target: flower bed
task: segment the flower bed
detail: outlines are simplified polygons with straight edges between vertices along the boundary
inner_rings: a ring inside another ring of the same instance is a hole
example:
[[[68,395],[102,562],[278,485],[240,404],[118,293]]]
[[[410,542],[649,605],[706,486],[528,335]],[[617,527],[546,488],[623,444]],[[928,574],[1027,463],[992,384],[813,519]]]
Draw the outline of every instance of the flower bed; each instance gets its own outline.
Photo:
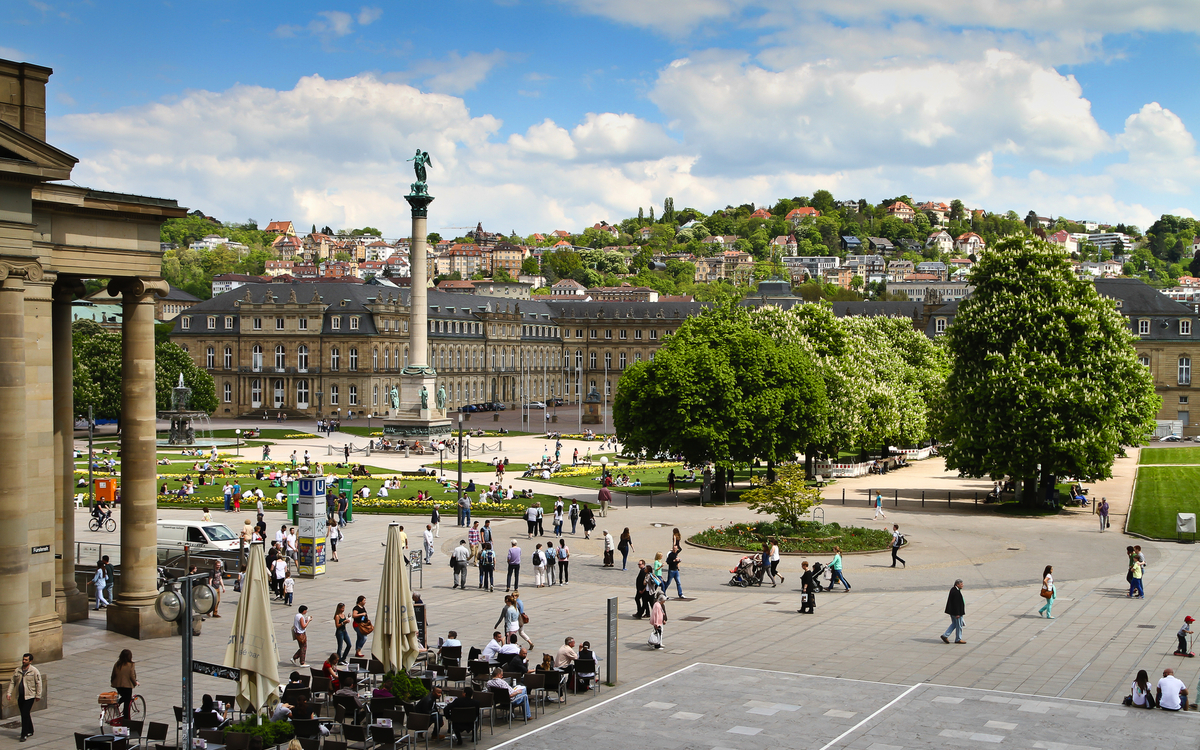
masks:
[[[779,539],[781,553],[832,553],[833,546],[839,546],[843,552],[873,551],[887,549],[892,539],[890,532],[880,529],[871,529],[859,527],[842,527],[837,523],[823,524],[806,522],[798,528],[770,522],[759,522],[754,524],[738,523],[722,527],[712,527],[689,538],[689,542],[702,546],[733,551],[761,552],[763,542],[770,536]]]

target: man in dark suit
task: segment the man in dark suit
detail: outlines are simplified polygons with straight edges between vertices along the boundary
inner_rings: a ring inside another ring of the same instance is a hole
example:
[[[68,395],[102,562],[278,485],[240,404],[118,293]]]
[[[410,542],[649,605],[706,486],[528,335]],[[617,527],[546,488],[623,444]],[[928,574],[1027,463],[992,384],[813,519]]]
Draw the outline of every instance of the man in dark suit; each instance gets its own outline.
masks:
[[[965,615],[965,603],[961,592],[963,585],[962,579],[958,579],[950,590],[945,611],[951,618],[951,624],[940,638],[946,643],[950,643],[949,637],[952,631],[956,633],[955,643],[963,644],[967,642],[962,639],[963,619]]]
[[[481,705],[473,698],[474,692],[471,687],[464,687],[462,695],[447,705],[444,713],[450,723],[450,729],[460,744],[463,742],[462,733],[472,728],[473,724],[467,723],[456,723],[452,721],[455,709],[473,709],[477,715]]]
[[[635,620],[650,616],[651,605],[646,589],[646,580],[650,572],[644,560],[639,560],[638,565],[639,571],[636,578],[635,587],[635,601],[637,605],[637,612],[634,616]]]

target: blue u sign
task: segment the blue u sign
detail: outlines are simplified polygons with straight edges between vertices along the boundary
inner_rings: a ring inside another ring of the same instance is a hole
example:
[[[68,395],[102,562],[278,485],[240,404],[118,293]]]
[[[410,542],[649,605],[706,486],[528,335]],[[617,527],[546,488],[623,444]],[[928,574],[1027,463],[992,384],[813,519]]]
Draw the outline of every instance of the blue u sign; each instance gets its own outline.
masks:
[[[299,494],[304,495],[314,495],[314,484],[315,480],[311,479],[301,479],[299,485]]]

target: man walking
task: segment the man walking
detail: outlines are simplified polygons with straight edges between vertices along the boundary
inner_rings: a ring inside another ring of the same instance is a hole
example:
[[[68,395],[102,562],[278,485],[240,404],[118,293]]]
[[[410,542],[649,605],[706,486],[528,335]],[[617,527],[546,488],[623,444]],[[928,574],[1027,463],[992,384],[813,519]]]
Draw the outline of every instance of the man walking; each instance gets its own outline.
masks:
[[[882,509],[883,502],[881,493],[877,493],[875,501],[875,514],[873,520],[875,520],[881,517],[886,518],[886,516]]]
[[[467,531],[467,537],[470,553],[469,560],[471,565],[475,565],[480,555],[482,542],[478,521],[475,521],[473,526]]]
[[[637,605],[637,612],[634,616],[635,619],[641,619],[650,615],[651,603],[647,591],[646,581],[650,571],[644,559],[638,561],[638,573],[635,582],[635,601]]]
[[[513,588],[519,588],[519,576],[521,560],[521,549],[518,545],[517,540],[513,538],[507,557],[507,563],[506,592]]]
[[[946,643],[950,643],[949,637],[952,631],[956,635],[955,643],[962,644],[967,642],[961,638],[964,625],[963,620],[965,613],[965,605],[961,591],[963,586],[963,579],[957,579],[949,592],[945,613],[951,617],[951,624],[940,638]]]
[[[896,566],[896,562],[900,562],[903,567],[907,566],[903,559],[898,557],[898,549],[905,544],[905,539],[903,534],[899,530],[898,524],[894,524],[892,532],[893,539],[891,545],[892,563],[891,567],[894,568]]]
[[[464,538],[460,543],[452,552],[454,584],[451,589],[461,587],[464,592],[466,589],[467,571],[470,553],[467,547],[467,542]]]
[[[424,544],[425,560],[426,564],[430,564],[434,550],[432,524],[427,524],[426,529],[423,533],[424,539]]]
[[[1099,517],[1100,527],[1100,532],[1103,533],[1108,526],[1109,516],[1109,504],[1104,496],[1097,508]]]
[[[32,664],[33,658],[31,653],[24,653],[21,665],[13,672],[7,692],[8,700],[16,700],[21,718],[21,730],[20,741],[25,742],[27,738],[33,736],[34,732],[31,714],[34,703],[42,697],[43,691],[43,684],[40,673]]]

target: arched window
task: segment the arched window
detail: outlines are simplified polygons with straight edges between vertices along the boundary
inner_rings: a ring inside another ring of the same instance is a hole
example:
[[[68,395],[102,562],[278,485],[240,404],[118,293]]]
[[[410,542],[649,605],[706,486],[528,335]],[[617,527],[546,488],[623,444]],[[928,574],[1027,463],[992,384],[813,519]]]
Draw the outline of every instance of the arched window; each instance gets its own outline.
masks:
[[[358,390],[356,385],[348,385],[348,404],[355,407],[358,403]]]
[[[280,370],[286,367],[285,362],[285,348],[282,344],[275,347],[275,369]]]
[[[330,405],[338,407],[340,394],[339,387],[336,383],[335,384],[330,385]]]
[[[379,359],[377,347],[372,347],[372,371],[378,370]]]
[[[284,382],[281,378],[274,380],[274,408],[279,408],[283,407],[285,400]]]
[[[262,380],[256,378],[251,381],[251,404],[253,408],[257,408],[261,406],[262,400]]]
[[[232,351],[231,347],[224,347],[224,361],[223,363],[224,369],[228,370],[232,369]]]
[[[206,350],[206,369],[213,369],[215,366],[215,351],[214,347],[209,346]]]
[[[357,371],[358,367],[358,352],[357,348],[350,348],[348,356],[349,357],[348,368],[351,371]]]
[[[297,370],[300,372],[306,372],[308,368],[309,358],[309,351],[307,345],[299,345],[297,352]]]
[[[407,368],[409,364],[409,352],[408,347],[404,347],[404,362],[403,367]]]
[[[330,367],[331,371],[338,371],[340,368],[340,349],[334,346],[330,351]]]
[[[307,380],[303,379],[297,381],[296,409],[307,409],[309,405],[309,386]]]
[[[597,365],[597,355],[594,351],[589,354],[589,369],[596,369]]]

